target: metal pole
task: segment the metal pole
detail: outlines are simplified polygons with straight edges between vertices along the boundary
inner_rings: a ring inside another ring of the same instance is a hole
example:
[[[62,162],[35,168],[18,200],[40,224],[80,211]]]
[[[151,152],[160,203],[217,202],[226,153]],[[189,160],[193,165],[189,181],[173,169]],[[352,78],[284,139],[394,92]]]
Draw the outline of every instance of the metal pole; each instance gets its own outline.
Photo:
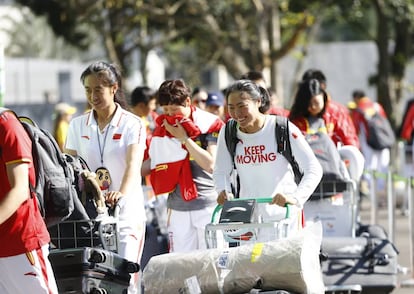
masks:
[[[410,242],[410,246],[411,262],[410,267],[412,275],[412,278],[414,278],[414,253],[413,255],[414,247],[414,208],[412,196],[412,184],[414,179],[413,177],[409,177],[409,179],[407,191],[408,202],[409,210],[409,222]]]
[[[395,243],[395,233],[394,235],[395,229],[395,209],[394,211],[395,203],[395,197],[393,191],[393,186],[392,175],[391,171],[387,171],[387,195],[388,223],[388,230],[389,240],[393,243]]]
[[[378,216],[377,202],[376,191],[376,176],[374,171],[372,170],[369,171],[370,177],[370,188],[371,208],[371,219],[370,223],[373,224],[377,224]]]
[[[414,287],[414,252],[413,254],[414,246],[414,208],[412,196],[412,184],[414,179],[413,177],[409,177],[407,187],[408,206],[409,212],[409,223],[410,245],[410,266],[411,278],[408,280],[402,281],[401,286],[404,287]]]

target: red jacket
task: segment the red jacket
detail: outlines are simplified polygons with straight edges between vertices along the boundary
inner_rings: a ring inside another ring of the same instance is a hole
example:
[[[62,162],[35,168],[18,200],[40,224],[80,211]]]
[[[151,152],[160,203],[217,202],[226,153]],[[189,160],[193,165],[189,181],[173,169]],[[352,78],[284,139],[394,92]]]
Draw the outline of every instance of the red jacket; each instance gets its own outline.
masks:
[[[165,118],[171,124],[175,124],[176,119],[178,119],[190,138],[194,139],[200,135],[216,132],[218,133],[224,124],[222,120],[215,115],[192,106],[192,112],[190,118],[184,118],[181,116],[176,116],[160,115],[157,119],[157,126],[154,131],[150,146],[149,154],[151,158],[151,182],[155,195],[172,192],[179,184],[181,195],[185,201],[190,201],[197,197],[197,188],[192,178],[192,174],[189,159],[189,154],[184,145],[170,134],[166,130],[162,123]]]
[[[278,115],[286,117],[289,117],[290,111],[281,107],[271,107],[268,112],[268,114]]]
[[[328,134],[334,142],[336,146],[339,141],[344,145],[351,145],[359,148],[359,140],[353,123],[351,118],[349,114],[349,110],[344,106],[336,102],[329,100],[325,113],[322,117],[325,123],[326,129]],[[291,121],[305,134],[309,133],[308,132],[308,123],[306,118],[298,118]]]
[[[400,133],[401,138],[410,142],[411,139],[413,134],[414,128],[414,103],[411,103],[409,107],[409,109],[407,109],[405,117],[404,116],[403,121],[401,127],[401,135]]]
[[[351,145],[359,148],[360,145],[357,133],[351,118],[349,112],[348,108],[341,104],[331,99],[329,99],[325,114],[323,116],[328,133],[336,145],[339,141],[344,145]]]

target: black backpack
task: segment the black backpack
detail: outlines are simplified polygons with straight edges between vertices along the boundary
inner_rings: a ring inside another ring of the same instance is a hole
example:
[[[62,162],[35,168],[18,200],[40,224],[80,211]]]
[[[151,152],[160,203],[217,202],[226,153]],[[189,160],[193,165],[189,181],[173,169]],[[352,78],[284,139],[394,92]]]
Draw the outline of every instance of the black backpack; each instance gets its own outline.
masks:
[[[376,110],[373,115],[369,115],[365,112],[358,110],[363,114],[365,119],[367,123],[367,142],[370,147],[376,150],[382,150],[386,148],[391,148],[394,144],[396,140],[394,132],[392,128],[388,119],[381,115]]]
[[[39,208],[47,226],[49,227],[62,221],[70,219],[75,220],[85,220],[89,219],[87,214],[81,202],[78,197],[78,192],[76,187],[77,179],[75,175],[74,166],[66,159],[70,158],[74,162],[76,159],[62,153],[57,143],[51,134],[46,130],[39,128],[37,124],[28,117],[18,116],[12,111],[8,109],[0,107],[0,114],[5,111],[10,111],[18,118],[30,138],[32,142],[32,154],[36,177],[36,187],[30,186],[31,193],[36,195]]]
[[[305,138],[315,155],[322,167],[323,171],[322,182],[328,182],[345,181],[347,178],[347,173],[346,168],[343,162],[339,152],[335,144],[329,135],[327,134],[324,120],[321,118],[315,119],[308,119],[308,123],[310,131],[306,135],[305,133]]]
[[[303,174],[300,169],[299,166],[292,153],[289,136],[288,120],[286,117],[275,115],[276,119],[275,130],[275,136],[277,144],[277,152],[281,154],[285,157],[292,167],[294,174],[295,178],[295,182],[298,184],[302,178]],[[227,147],[233,161],[233,165],[235,169],[234,157],[235,155],[236,146],[238,142],[237,133],[237,122],[231,118],[225,125],[225,139]],[[237,176],[237,188],[233,188],[233,194],[238,198],[239,186],[239,179]]]

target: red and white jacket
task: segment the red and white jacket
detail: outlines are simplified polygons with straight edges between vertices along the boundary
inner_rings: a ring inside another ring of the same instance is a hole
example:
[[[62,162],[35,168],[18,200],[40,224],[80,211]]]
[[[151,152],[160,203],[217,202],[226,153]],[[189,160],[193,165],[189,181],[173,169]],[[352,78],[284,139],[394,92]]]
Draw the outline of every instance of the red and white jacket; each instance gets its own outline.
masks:
[[[192,107],[192,111],[189,118],[185,118],[181,116],[175,116],[161,115],[156,119],[157,125],[150,144],[149,153],[151,160],[151,182],[155,195],[173,192],[179,183],[181,194],[184,200],[189,201],[197,197],[197,189],[192,176],[189,158],[189,153],[185,147],[179,140],[168,133],[163,125],[164,118],[171,124],[175,125],[177,119],[185,129],[188,137],[194,140],[202,134],[218,132],[224,124],[217,116],[198,108]]]

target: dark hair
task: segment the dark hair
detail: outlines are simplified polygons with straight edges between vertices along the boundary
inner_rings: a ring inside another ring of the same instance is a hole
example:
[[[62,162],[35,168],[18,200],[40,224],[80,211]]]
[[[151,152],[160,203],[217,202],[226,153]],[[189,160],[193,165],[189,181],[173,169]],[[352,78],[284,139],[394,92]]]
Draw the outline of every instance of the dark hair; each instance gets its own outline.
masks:
[[[362,90],[354,90],[352,94],[352,96],[354,99],[358,99],[362,98],[366,96],[364,91]]]
[[[270,102],[271,104],[270,98],[270,94],[268,91],[269,95],[263,95],[262,98],[261,106],[259,107],[259,111],[264,114],[268,112],[270,108]]]
[[[271,104],[271,98],[273,94],[276,95],[276,91],[271,87],[269,87],[268,86],[267,91],[269,95],[268,96],[264,95],[263,98],[263,100],[260,107],[259,106],[259,111],[262,113],[266,113],[269,111]]]
[[[185,83],[182,79],[176,79],[174,80],[167,80],[163,82],[160,86],[158,90],[157,97],[158,102],[161,106],[166,105],[179,105],[183,106],[186,99],[191,96],[191,91],[189,87]]]
[[[145,105],[149,105],[148,104],[151,100],[156,98],[156,93],[154,90],[147,86],[138,86],[132,91],[130,99],[130,105],[133,107],[140,103],[144,103]]]
[[[319,83],[321,83],[326,84],[327,82],[326,77],[321,70],[315,69],[308,69],[307,72],[306,70],[302,76],[302,82],[308,80],[315,79],[319,81]]]
[[[195,87],[192,92],[191,94],[191,98],[192,97],[201,92],[206,92],[207,94],[207,90],[202,87]]]
[[[236,81],[228,87],[226,89],[226,101],[228,101],[228,97],[231,93],[236,92],[244,92],[248,94],[252,100],[257,101],[261,100],[261,106],[260,104],[259,110],[259,112],[262,107],[266,107],[266,103],[270,103],[270,98],[269,94],[266,89],[256,84],[256,83],[249,79],[242,79]]]
[[[309,108],[310,100],[315,96],[322,94],[324,101],[324,105],[322,111],[317,115],[320,117],[324,114],[327,106],[328,101],[328,97],[325,91],[321,87],[320,82],[316,79],[306,80],[301,82],[298,89],[290,112],[289,119],[293,120],[299,117],[308,117],[310,114],[308,108]]]
[[[122,79],[120,71],[116,64],[110,64],[106,62],[102,61],[98,61],[89,65],[82,73],[80,79],[83,85],[87,76],[93,75],[100,79],[104,85],[109,87],[118,84],[118,89],[114,96],[114,101],[121,105],[122,108],[127,108],[127,105],[122,87]]]
[[[249,71],[241,76],[240,79],[246,79],[254,81],[261,80],[265,80],[264,77],[263,73],[259,71]]]

